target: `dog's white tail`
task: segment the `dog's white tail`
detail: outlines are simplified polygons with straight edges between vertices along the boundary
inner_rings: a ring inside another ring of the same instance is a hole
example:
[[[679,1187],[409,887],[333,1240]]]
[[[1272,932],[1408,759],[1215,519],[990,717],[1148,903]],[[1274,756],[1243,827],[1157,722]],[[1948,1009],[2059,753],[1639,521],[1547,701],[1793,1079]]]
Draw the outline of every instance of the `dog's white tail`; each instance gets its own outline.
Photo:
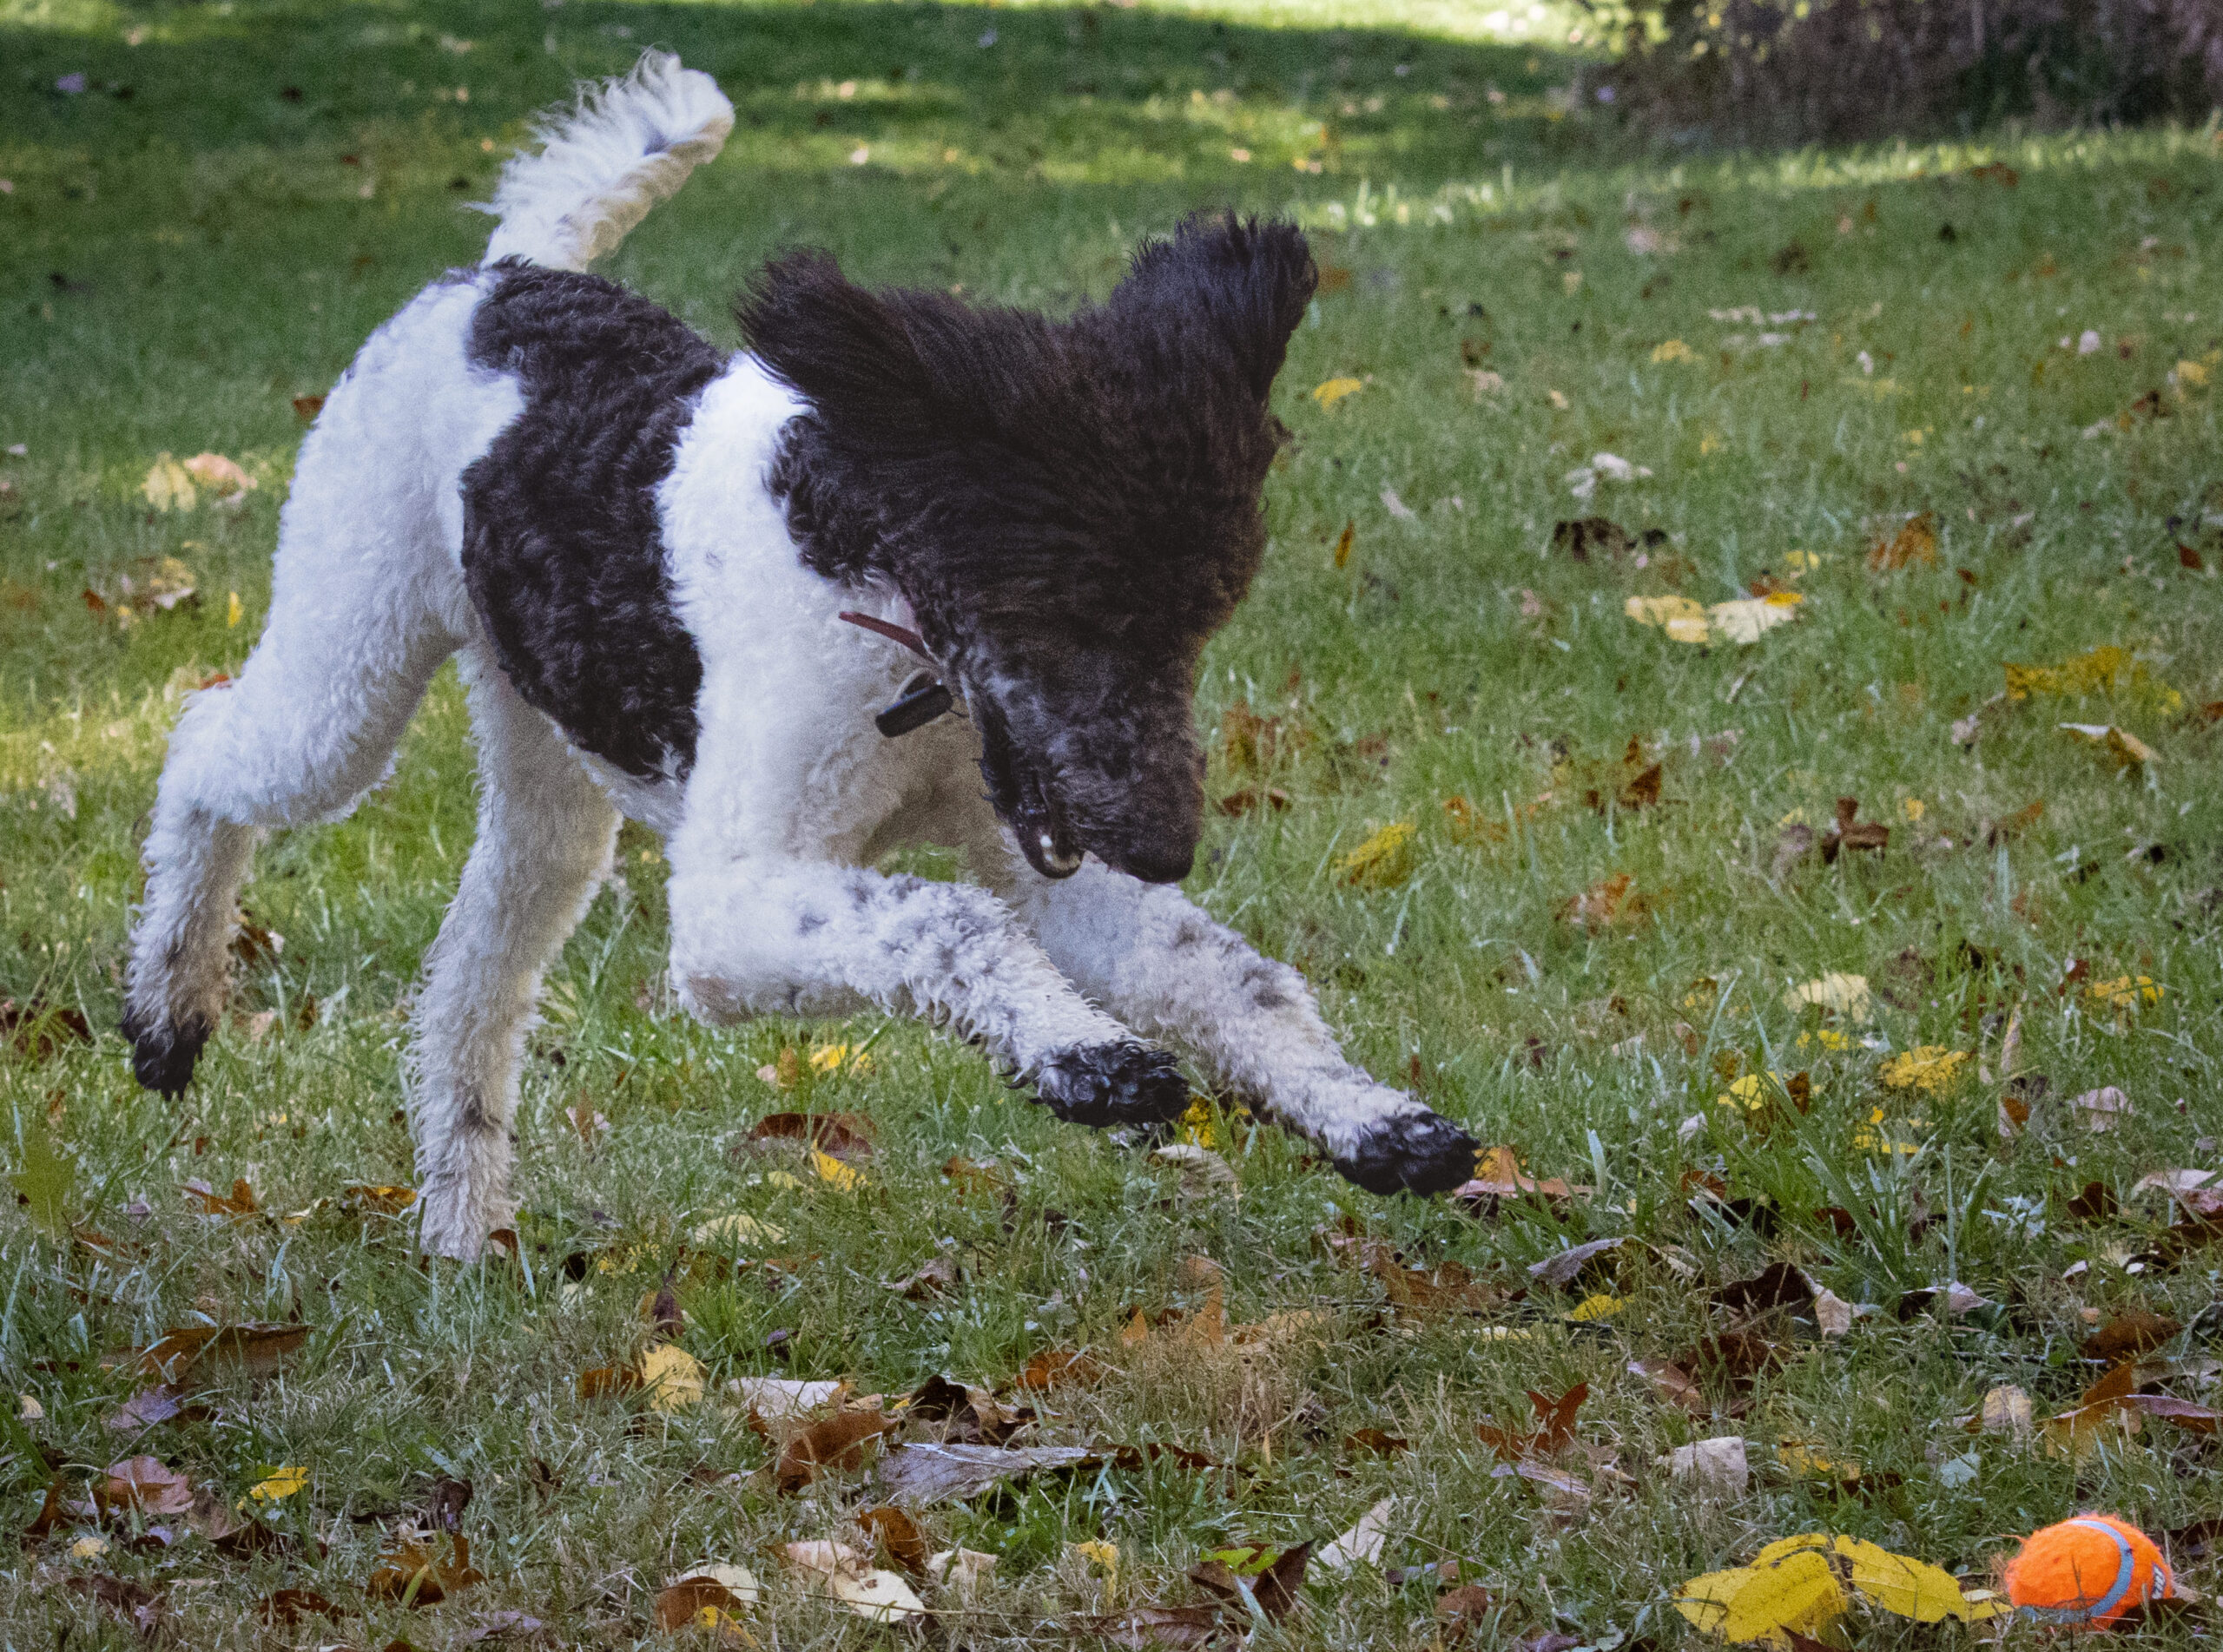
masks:
[[[535,130],[541,152],[515,156],[505,168],[489,209],[501,220],[485,252],[486,262],[513,256],[545,267],[580,270],[614,248],[651,207],[676,191],[694,168],[716,157],[735,123],[733,107],[708,73],[683,69],[676,55],[650,51],[626,76],[582,89],[574,109],[546,118]]]

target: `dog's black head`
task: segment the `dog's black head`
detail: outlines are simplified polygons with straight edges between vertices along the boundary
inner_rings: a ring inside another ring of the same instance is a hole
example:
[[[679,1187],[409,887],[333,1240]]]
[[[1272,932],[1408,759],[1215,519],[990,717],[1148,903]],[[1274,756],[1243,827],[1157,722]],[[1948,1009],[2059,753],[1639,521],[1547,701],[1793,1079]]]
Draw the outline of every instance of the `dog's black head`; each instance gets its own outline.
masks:
[[[832,577],[892,580],[913,605],[929,649],[962,692],[982,740],[989,798],[1039,872],[1070,874],[1085,851],[1150,882],[1184,877],[1201,833],[1204,762],[1191,717],[1197,656],[1245,592],[1263,555],[1260,491],[1280,433],[1266,398],[1316,280],[1306,241],[1292,226],[1217,218],[1194,220],[1142,252],[1108,301],[1059,322],[1019,310],[974,308],[936,293],[859,289],[823,254],[793,254],[771,265],[738,311],[751,348],[812,410],[790,426],[772,478],[807,561]]]

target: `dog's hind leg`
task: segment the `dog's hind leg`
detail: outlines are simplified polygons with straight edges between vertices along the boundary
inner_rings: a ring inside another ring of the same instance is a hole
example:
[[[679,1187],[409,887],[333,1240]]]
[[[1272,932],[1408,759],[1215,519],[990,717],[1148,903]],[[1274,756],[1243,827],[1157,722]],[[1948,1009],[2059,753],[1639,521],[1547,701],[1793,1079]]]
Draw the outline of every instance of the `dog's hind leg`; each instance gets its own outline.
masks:
[[[525,704],[481,648],[472,647],[459,661],[469,685],[480,774],[478,834],[456,895],[431,951],[413,1020],[409,1089],[423,1217],[421,1243],[432,1253],[468,1260],[511,1214],[508,1187],[519,1050],[544,967],[575,927],[608,871],[618,818],[612,806],[551,723]]]
[[[261,829],[340,818],[382,776],[425,687],[453,644],[430,615],[381,614],[375,596],[356,604],[346,589],[304,589],[305,576],[288,580],[282,569],[269,622],[238,680],[194,694],[173,733],[142,855],[148,882],[131,941],[123,1016],[140,1083],[173,1098],[181,1092],[224,1004],[236,897]]]
[[[459,573],[450,556],[425,448],[472,409],[427,411],[445,386],[409,372],[413,352],[460,361],[459,349],[430,352],[424,346],[443,326],[458,332],[473,294],[451,286],[422,299],[369,344],[305,441],[282,519],[270,610],[263,632],[236,681],[192,694],[172,734],[143,853],[148,882],[130,944],[123,1017],[141,1083],[173,1097],[181,1092],[223,1007],[236,897],[259,830],[339,819],[382,776],[426,684],[471,623]]]
[[[1171,885],[1148,885],[1091,860],[1072,879],[1053,883],[1038,877],[1006,849],[1007,894],[1050,957],[1083,990],[1141,1033],[1175,1040],[1193,1050],[1224,1085],[1326,1150],[1342,1175],[1372,1192],[1440,1193],[1472,1177],[1477,1145],[1467,1134],[1410,1096],[1378,1083],[1344,1057],[1302,975],[1287,964],[1261,956],[1242,937],[1210,918]]]

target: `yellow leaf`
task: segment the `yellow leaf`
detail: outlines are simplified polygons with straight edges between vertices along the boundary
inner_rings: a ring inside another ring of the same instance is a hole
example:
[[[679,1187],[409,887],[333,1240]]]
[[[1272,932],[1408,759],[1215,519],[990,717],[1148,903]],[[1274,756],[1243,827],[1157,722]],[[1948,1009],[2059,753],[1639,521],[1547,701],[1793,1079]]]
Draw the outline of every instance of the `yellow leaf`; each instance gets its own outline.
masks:
[[[1708,611],[1712,622],[1730,641],[1741,644],[1755,643],[1762,634],[1793,619],[1803,597],[1793,592],[1776,592],[1764,597],[1742,599],[1715,604]]]
[[[814,1147],[809,1155],[809,1164],[821,1181],[843,1192],[853,1192],[865,1186],[867,1179],[862,1174],[840,1160]]]
[[[1067,1554],[1083,1561],[1102,1574],[1107,1581],[1116,1580],[1119,1564],[1119,1551],[1116,1545],[1104,1540],[1092,1540],[1068,1544]]]
[[[1679,339],[1671,339],[1655,346],[1650,354],[1653,364],[1663,364],[1691,361],[1696,359],[1695,354],[1686,344]]]
[[[1311,393],[1317,403],[1324,408],[1364,388],[1362,381],[1355,378],[1337,377],[1329,379],[1318,385]]]
[[[2141,1003],[2150,1005],[2160,1003],[2165,990],[2148,976],[2140,975],[2134,977],[2127,975],[2104,982],[2095,983],[2086,988],[2086,996],[2093,1001],[2107,1004],[2121,1010],[2134,1010]]]
[[[1601,1293],[1590,1295],[1563,1316],[1569,1322],[1586,1323],[1602,1320],[1616,1315],[1626,1306],[1626,1300]]]
[[[1850,1580],[1856,1590],[1867,1600],[1893,1614],[1923,1622],[1936,1622],[1948,1616],[1966,1618],[1969,1609],[1955,1578],[1935,1565],[1882,1549],[1871,1543],[1840,1535],[1834,1542],[1837,1552],[1851,1561]]]
[[[248,1497],[257,1501],[274,1502],[287,1497],[302,1490],[309,1482],[310,1470],[304,1466],[287,1465],[278,1468],[249,1489]]]
[[[2180,385],[2190,388],[2204,387],[2210,380],[2210,370],[2200,362],[2190,359],[2182,359],[2176,364],[2175,372]]]
[[[847,1044],[834,1044],[819,1047],[812,1051],[808,1058],[808,1064],[815,1070],[821,1074],[830,1074],[839,1070],[848,1055]]]
[[[181,468],[191,477],[221,499],[255,489],[256,481],[228,457],[205,451],[183,462]]]
[[[1701,644],[1710,640],[1705,609],[1691,599],[1679,596],[1632,596],[1625,600],[1625,614],[1640,623],[1661,628],[1672,641]]]
[[[1336,863],[1336,871],[1344,882],[1360,889],[1382,890],[1396,887],[1408,879],[1414,871],[1412,843],[1414,826],[1410,822],[1396,821],[1382,827]]]
[[[1677,1591],[1676,1606],[1692,1623],[1732,1642],[1761,1642],[1788,1649],[1791,1632],[1810,1636],[1844,1610],[1849,1602],[1825,1557],[1810,1548],[1750,1567],[1709,1574],[1690,1580]]]
[[[1952,1088],[1958,1081],[1962,1069],[1969,1059],[1969,1052],[1954,1050],[1943,1046],[1923,1045],[1895,1056],[1883,1064],[1879,1076],[1887,1087],[1939,1093]]]
[[[1794,985],[1783,996],[1785,1007],[1795,1010],[1810,1005],[1839,1016],[1855,1026],[1867,1023],[1871,1016],[1871,996],[1869,984],[1863,976],[1832,971],[1812,981]],[[1844,1048],[1843,1043],[1830,1047]]]
[[[691,1233],[694,1243],[703,1246],[723,1245],[731,1246],[782,1243],[787,1236],[782,1228],[744,1214],[735,1214],[709,1219],[698,1225]]]
[[[690,1407],[701,1401],[704,1392],[704,1368],[690,1353],[674,1345],[665,1344],[651,1349],[641,1359],[640,1379],[652,1410],[672,1414]]]
[[[2151,761],[2156,755],[2150,747],[2128,732],[2113,725],[2096,725],[2063,722],[2060,728],[2101,749],[2114,760],[2119,768]]]
[[[1177,1138],[1180,1142],[1208,1149],[1217,1147],[1211,1108],[1204,1096],[1198,1096],[1193,1098],[1180,1123]]]
[[[141,491],[156,510],[191,510],[197,503],[197,493],[191,476],[167,451],[160,454],[142,481]]]
[[[228,629],[235,628],[243,617],[243,605],[237,591],[228,592],[226,624]]]
[[[1921,800],[1913,796],[1903,800],[1901,806],[1903,818],[1910,823],[1918,822],[1923,819],[1927,811],[1927,805]]]

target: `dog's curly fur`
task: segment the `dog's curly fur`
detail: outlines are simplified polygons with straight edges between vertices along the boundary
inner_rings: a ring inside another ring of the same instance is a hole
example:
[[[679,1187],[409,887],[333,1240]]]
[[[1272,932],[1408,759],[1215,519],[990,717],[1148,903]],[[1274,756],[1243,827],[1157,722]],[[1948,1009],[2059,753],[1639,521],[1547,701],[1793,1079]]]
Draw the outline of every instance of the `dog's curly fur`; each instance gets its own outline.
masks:
[[[1344,1175],[1374,1190],[1441,1191],[1472,1173],[1472,1140],[1345,1061],[1304,983],[1178,894],[1201,832],[1203,760],[1190,714],[1198,654],[1243,596],[1264,550],[1259,496],[1280,432],[1266,399],[1316,279],[1303,237],[1288,225],[1200,218],[1144,249],[1110,300],[1059,320],[917,293],[863,291],[819,253],[775,261],[740,303],[749,351],[728,358],[659,309],[583,270],[722,141],[732,111],[709,78],[657,55],[588,98],[505,174],[488,264],[439,280],[370,339],[306,439],[283,517],[270,619],[238,681],[194,696],[174,735],[146,847],[148,892],[133,940],[125,1014],[142,1083],[175,1095],[221,1013],[235,896],[260,829],[339,817],[380,776],[432,671],[458,656],[480,750],[479,834],[419,994],[408,1066],[426,1247],[466,1257],[505,1219],[518,1052],[542,971],[605,877],[620,811],[663,833],[671,866],[671,976],[681,1002],[703,1018],[880,1010],[926,1016],[977,1039],[1061,1117],[1100,1126],[1176,1117],[1190,1092],[1162,1037],[1184,1044],[1212,1081],[1324,1146]],[[961,710],[891,740],[871,721],[917,668],[892,642],[913,628]],[[986,886],[940,884],[869,870],[912,840],[960,846]]]

